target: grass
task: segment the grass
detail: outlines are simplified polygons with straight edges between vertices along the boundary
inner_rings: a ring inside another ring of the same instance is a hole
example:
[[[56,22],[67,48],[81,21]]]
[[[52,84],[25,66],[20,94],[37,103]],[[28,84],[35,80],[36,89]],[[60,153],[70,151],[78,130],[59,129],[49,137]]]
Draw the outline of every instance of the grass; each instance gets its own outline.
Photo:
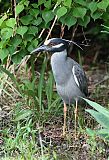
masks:
[[[105,141],[103,143],[101,139],[97,140],[94,134],[93,137],[88,130],[88,132],[84,131],[86,126],[91,126],[92,119],[88,115],[84,118],[85,114],[84,111],[80,112],[78,119],[79,124],[78,131],[78,140],[74,141],[74,132],[73,128],[74,124],[74,115],[72,107],[68,109],[69,111],[67,119],[67,123],[68,129],[67,135],[64,139],[61,137],[63,121],[63,109],[61,101],[59,95],[55,91],[54,83],[54,79],[52,73],[48,71],[46,73],[47,65],[47,61],[46,56],[43,60],[42,66],[40,74],[35,75],[33,68],[32,71],[32,75],[31,80],[29,80],[26,71],[26,67],[22,69],[22,74],[18,73],[16,77],[8,71],[4,69],[0,68],[2,71],[0,74],[0,91],[2,99],[1,100],[3,106],[7,106],[8,110],[5,112],[6,116],[2,111],[3,109],[1,108],[1,112],[3,116],[2,120],[2,124],[0,130],[1,149],[0,150],[1,159],[6,160],[4,159],[32,160],[36,159],[41,160],[57,160],[61,159],[65,160],[70,159],[79,159],[84,156],[88,158],[99,156],[102,157],[106,154],[103,145],[105,146]],[[98,142],[99,141],[99,145],[98,146]]]

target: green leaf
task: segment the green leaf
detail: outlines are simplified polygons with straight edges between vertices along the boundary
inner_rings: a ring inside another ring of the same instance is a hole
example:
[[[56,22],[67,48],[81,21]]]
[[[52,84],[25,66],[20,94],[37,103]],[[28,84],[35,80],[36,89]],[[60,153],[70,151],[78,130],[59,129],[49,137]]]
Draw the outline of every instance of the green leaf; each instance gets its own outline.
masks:
[[[71,15],[69,17],[68,15],[65,19],[65,23],[68,27],[69,28],[74,25],[76,24],[77,20],[76,18]]]
[[[79,26],[80,25],[86,27],[87,25],[90,21],[90,17],[89,16],[85,16],[84,19],[78,19]]]
[[[22,4],[18,4],[16,7],[16,15],[18,16],[24,9],[24,5]]]
[[[96,11],[98,12],[93,12],[95,13],[91,14],[91,16],[94,20],[99,19],[102,15],[103,13]]]
[[[51,6],[51,0],[49,0],[45,2],[44,5],[45,7],[49,9]]]
[[[13,63],[18,64],[20,63],[22,59],[22,54],[21,56],[20,52],[15,53],[17,54],[14,53],[11,57]]]
[[[28,34],[30,34],[34,35],[34,37],[37,32],[38,34],[38,28],[35,26],[30,26],[28,29]],[[28,36],[29,36],[30,35],[28,35]]]
[[[91,109],[86,109],[86,111],[92,115],[96,120],[99,124],[101,124],[102,127],[107,128],[109,129],[109,117],[108,117],[101,113],[93,110]]]
[[[83,19],[86,14],[87,11],[86,8],[81,7],[77,7],[73,9],[73,16],[79,18]]]
[[[38,95],[39,101],[40,111],[42,108],[42,103],[43,93],[42,95],[44,84],[44,73],[46,68],[47,62],[47,61],[46,57],[45,57],[43,62],[40,76],[38,87]]]
[[[59,8],[57,11],[57,15],[58,19],[63,16],[67,13],[67,11],[66,7],[62,6],[64,7]]]
[[[16,116],[14,120],[14,121],[18,121],[23,120],[32,114],[32,111],[28,109],[24,109],[26,110],[21,110]]]
[[[54,80],[52,72],[50,72],[49,77],[47,82],[46,89],[45,87],[46,91],[47,99],[48,107],[51,105],[53,93],[53,86]]]
[[[54,15],[52,11],[43,11],[42,13],[42,17],[44,20],[46,24],[51,21],[54,17]]]
[[[4,48],[5,49],[0,49],[0,58],[2,61],[9,55],[9,51],[8,50]]]
[[[15,24],[16,24],[16,20],[13,18],[11,18],[6,21],[6,25],[9,27],[14,28]]]
[[[38,18],[34,20],[30,23],[33,23],[31,24],[37,26],[41,24],[42,20],[42,18],[38,17]]]
[[[103,114],[108,117],[109,117],[109,111],[108,110],[97,103],[92,101],[85,98],[81,98],[83,99],[91,106],[99,112]]]
[[[109,140],[109,129],[101,129],[96,131],[97,135],[102,136],[100,137],[107,139],[105,140]]]
[[[86,131],[89,136],[94,137],[96,132],[89,128],[86,128]]]
[[[0,17],[0,26],[1,26],[4,20],[7,19],[7,15],[5,13],[4,17],[3,15],[1,19]]]
[[[11,43],[11,45],[15,48],[19,46],[20,43],[21,45],[22,40],[20,36],[21,35],[16,35],[12,38]]]
[[[38,5],[41,5],[45,3],[47,1],[45,0],[38,0]]]
[[[34,37],[35,36],[31,34],[27,35],[29,34],[25,34],[23,37],[24,41],[22,42],[26,41],[26,44],[29,40],[30,43]]]
[[[27,48],[28,51],[31,52],[32,52],[32,51],[34,48],[32,44],[30,44]]]
[[[106,11],[106,10],[109,5],[109,0],[103,0],[97,4],[97,6],[98,8],[103,10]]]
[[[11,28],[4,28],[1,30],[1,34],[2,40],[6,40],[10,38],[13,34],[13,29]]]
[[[28,28],[29,27],[23,26],[21,26],[17,28],[16,33],[22,36],[27,32]]]
[[[21,16],[20,21],[21,21],[23,25],[29,25],[33,19],[33,16],[29,15],[27,15],[22,17]]]
[[[36,39],[35,38],[32,42],[33,47],[37,47],[38,45],[38,40]]]
[[[68,7],[71,7],[72,0],[64,0],[64,5]]]
[[[37,17],[40,12],[39,13],[39,9],[30,9],[29,13],[31,13],[29,14],[35,17]]]
[[[87,2],[83,0],[74,0],[74,2],[81,5],[82,6],[87,6]]]
[[[89,3],[88,7],[90,10],[92,15],[97,9],[97,2],[91,1],[93,2]]]

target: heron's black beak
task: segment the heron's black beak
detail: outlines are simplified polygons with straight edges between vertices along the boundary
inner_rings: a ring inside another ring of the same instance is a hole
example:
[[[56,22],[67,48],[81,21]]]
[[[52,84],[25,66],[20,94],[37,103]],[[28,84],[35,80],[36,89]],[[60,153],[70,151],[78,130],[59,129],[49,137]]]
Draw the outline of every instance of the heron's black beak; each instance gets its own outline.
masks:
[[[47,51],[47,46],[45,45],[43,45],[39,47],[32,51],[31,54],[39,53],[40,52]]]

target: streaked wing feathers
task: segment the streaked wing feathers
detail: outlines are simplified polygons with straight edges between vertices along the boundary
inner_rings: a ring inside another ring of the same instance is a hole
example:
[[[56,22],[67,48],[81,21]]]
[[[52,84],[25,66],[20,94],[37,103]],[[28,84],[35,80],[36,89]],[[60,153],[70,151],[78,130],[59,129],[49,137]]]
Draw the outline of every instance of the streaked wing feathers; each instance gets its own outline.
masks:
[[[88,94],[88,89],[87,85],[88,87],[87,83],[87,79],[85,74],[83,70],[80,66],[75,64],[72,69],[72,74],[73,72],[74,79],[77,85],[80,89],[85,95],[86,97]]]

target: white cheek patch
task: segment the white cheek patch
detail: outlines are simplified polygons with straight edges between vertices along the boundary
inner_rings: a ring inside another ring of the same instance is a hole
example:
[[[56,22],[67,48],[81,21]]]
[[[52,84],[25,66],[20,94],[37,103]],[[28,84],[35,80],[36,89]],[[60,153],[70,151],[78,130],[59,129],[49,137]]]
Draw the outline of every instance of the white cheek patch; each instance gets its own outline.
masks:
[[[64,43],[59,43],[61,44],[58,44],[54,46],[51,47],[53,48],[59,48],[64,45],[62,44]]]
[[[75,81],[78,87],[79,87],[79,83],[77,78],[75,74],[75,66],[73,66],[72,70],[74,78]]]

